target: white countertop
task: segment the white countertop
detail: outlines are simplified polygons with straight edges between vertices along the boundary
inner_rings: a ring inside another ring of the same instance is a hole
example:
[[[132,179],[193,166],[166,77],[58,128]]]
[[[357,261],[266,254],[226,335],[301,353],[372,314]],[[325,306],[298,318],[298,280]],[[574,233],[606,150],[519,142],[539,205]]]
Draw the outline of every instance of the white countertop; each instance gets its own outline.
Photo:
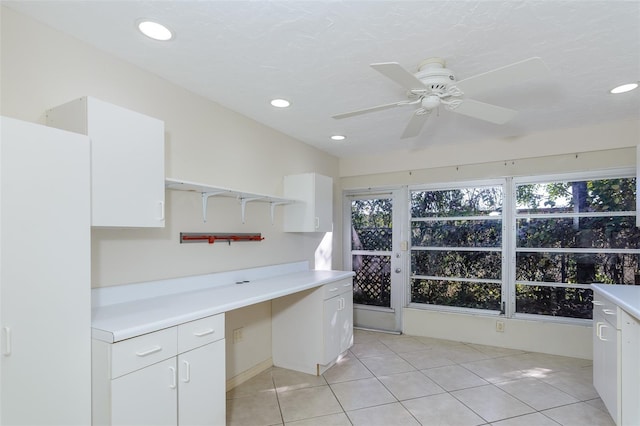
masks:
[[[135,300],[126,302],[94,307],[92,311],[92,334],[93,338],[112,343],[216,314],[240,308],[320,286],[335,281],[352,277],[355,273],[348,271],[306,270],[247,282],[240,284],[216,284],[208,288]]]
[[[632,285],[622,285],[600,284],[592,284],[591,286],[594,291],[605,296],[614,302],[630,315],[640,320],[640,286]]]

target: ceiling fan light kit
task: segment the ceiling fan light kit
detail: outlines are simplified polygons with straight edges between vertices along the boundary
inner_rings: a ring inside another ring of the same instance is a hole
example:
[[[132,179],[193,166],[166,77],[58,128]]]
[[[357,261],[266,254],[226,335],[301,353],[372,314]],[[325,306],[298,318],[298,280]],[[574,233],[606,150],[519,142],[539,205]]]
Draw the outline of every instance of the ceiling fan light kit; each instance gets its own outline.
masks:
[[[417,73],[413,74],[395,62],[375,63],[370,66],[405,89],[408,100],[391,103],[335,115],[333,119],[342,119],[392,108],[413,105],[418,106],[400,138],[408,138],[417,136],[426,122],[429,113],[443,104],[446,110],[496,124],[504,124],[515,117],[518,111],[477,101],[467,97],[507,85],[520,83],[548,73],[548,68],[540,58],[534,57],[459,81],[451,70],[447,69],[445,60],[441,58],[430,58],[420,62]]]

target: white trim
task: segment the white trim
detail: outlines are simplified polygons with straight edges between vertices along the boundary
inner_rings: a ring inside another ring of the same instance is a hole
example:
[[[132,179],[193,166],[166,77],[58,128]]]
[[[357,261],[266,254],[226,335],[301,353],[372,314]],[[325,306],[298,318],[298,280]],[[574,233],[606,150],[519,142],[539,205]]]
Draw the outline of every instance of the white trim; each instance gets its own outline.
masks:
[[[558,248],[544,247],[540,248],[536,247],[517,247],[515,250],[516,253],[561,253],[592,254],[640,254],[640,249],[626,249],[604,248],[599,248],[595,247],[591,248]]]
[[[591,289],[590,284],[567,283],[565,282],[558,283],[533,281],[516,280],[515,285],[534,286],[551,287],[572,288]]]
[[[635,211],[614,211],[610,212],[587,212],[575,213],[571,212],[561,213],[516,213],[516,219],[541,219],[564,218],[579,218],[602,217],[625,217],[623,216],[635,217],[636,213]]]
[[[613,178],[624,178],[635,177],[636,173],[635,169],[626,167],[624,168],[620,168],[595,171],[575,172],[562,174],[553,174],[534,176],[525,176],[513,177],[513,180],[516,185],[520,185],[540,183],[559,182],[567,182],[580,179],[580,181]]]
[[[454,247],[446,246],[448,247],[428,246],[411,246],[411,251],[446,251],[469,252],[502,252],[502,247]]]
[[[409,192],[425,190],[429,191],[440,190],[444,190],[461,189],[471,187],[480,188],[478,187],[501,186],[505,183],[505,178],[497,178],[493,179],[470,181],[450,182],[444,183],[436,183],[413,185],[408,185]]]
[[[417,279],[439,281],[450,281],[464,283],[475,283],[498,284],[502,284],[502,279],[491,279],[471,278],[453,277],[431,276],[414,274],[409,279]]]
[[[492,216],[488,214],[483,216],[482,215],[470,216],[449,216],[427,217],[411,217],[410,220],[412,222],[421,222],[444,221],[466,221],[503,220],[503,214]]]

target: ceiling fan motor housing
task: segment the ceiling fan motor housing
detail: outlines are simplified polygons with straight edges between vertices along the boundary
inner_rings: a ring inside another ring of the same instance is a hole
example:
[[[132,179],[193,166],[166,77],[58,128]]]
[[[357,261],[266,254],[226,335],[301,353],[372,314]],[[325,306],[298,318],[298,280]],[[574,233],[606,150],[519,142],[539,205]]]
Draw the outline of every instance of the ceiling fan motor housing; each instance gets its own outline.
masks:
[[[448,87],[456,82],[455,76],[451,70],[445,68],[446,63],[444,59],[440,58],[431,58],[423,61],[419,64],[418,71],[415,75],[427,88],[432,93],[442,93],[446,92]]]

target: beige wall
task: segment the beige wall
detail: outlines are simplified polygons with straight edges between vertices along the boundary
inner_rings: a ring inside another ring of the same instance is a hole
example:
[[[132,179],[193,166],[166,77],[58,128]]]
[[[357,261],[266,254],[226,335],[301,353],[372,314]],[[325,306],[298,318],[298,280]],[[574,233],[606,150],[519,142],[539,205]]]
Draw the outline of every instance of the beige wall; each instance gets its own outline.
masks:
[[[338,183],[338,159],[333,157],[172,84],[159,77],[128,64],[2,6],[1,39],[0,114],[44,125],[46,110],[87,94],[165,121],[166,176],[257,193],[281,195],[283,175],[310,172],[315,172],[333,177]],[[234,199],[210,199],[207,224],[202,221],[200,196],[175,190],[166,192],[166,227],[162,229],[93,229],[92,234],[92,287],[98,287],[306,260],[313,266],[324,234],[282,233],[282,207],[276,208],[275,224],[271,223],[269,205],[256,203],[247,205],[245,225],[240,220],[240,207]],[[264,303],[228,313],[226,320],[226,331],[231,336],[234,329],[243,327],[245,337],[238,344],[227,338],[227,378],[233,381],[270,364],[271,352],[270,303]],[[266,239],[259,243],[215,244],[178,244],[180,231],[195,232],[261,232]],[[338,259],[333,268],[341,267],[341,255],[330,256],[341,249],[335,241],[323,250],[323,256]],[[339,236],[341,215],[337,213],[334,228]],[[340,191],[335,187],[336,200],[340,200]],[[339,202],[334,209],[339,212]]]
[[[159,77],[113,57],[9,9],[2,7],[2,55],[0,112],[4,115],[28,121],[44,123],[46,110],[79,97],[89,95],[164,120],[166,132],[166,176],[257,193],[281,195],[283,175],[307,172],[315,172],[334,177],[337,183],[338,159],[333,157],[168,82]],[[271,224],[269,206],[257,203],[248,205],[246,224],[241,223],[239,206],[235,200],[210,198],[207,224],[203,223],[201,216],[201,198],[195,194],[167,191],[167,220],[165,229],[93,229],[93,262],[92,287],[98,287],[303,260],[309,260],[314,266],[315,252],[323,236],[319,234],[291,234],[282,232],[282,207],[276,208],[275,224]],[[178,236],[180,231],[195,232],[262,232],[266,239],[259,243],[179,245]]]
[[[495,167],[492,173],[496,176],[520,175],[526,173],[548,173],[549,165],[545,164],[549,158],[558,156],[564,164],[556,171],[563,171],[564,166],[571,168],[601,168],[599,162],[582,163],[585,158],[582,154],[599,151],[635,147],[640,141],[640,116],[638,119],[604,123],[596,123],[583,127],[544,131],[506,140],[490,139],[478,140],[460,144],[438,145],[415,151],[399,151],[383,155],[352,158],[344,158],[340,160],[340,175],[344,177],[367,176],[415,171],[439,168],[473,165],[506,163],[506,167]],[[469,169],[476,173],[485,173],[475,166]],[[520,167],[523,163],[530,169],[523,173]],[[577,156],[578,161],[572,161]],[[559,165],[555,159],[555,166]]]

